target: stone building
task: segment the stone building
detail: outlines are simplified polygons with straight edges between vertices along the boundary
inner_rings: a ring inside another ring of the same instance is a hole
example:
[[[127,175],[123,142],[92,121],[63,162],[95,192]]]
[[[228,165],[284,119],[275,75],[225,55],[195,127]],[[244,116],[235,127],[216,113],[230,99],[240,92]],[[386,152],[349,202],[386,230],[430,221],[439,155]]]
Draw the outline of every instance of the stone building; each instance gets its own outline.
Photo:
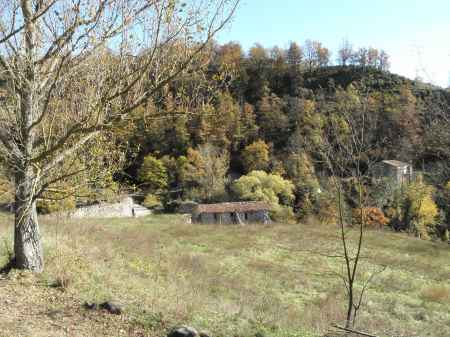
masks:
[[[269,212],[270,210],[270,205],[264,202],[225,202],[227,203],[207,204],[200,204],[195,207],[192,214],[192,223],[215,224],[234,224],[257,223],[262,223],[266,224],[270,222]]]
[[[373,173],[375,177],[381,178],[385,178],[392,179],[394,182],[399,184],[411,182],[413,179],[413,170],[412,165],[407,163],[396,160],[383,160],[383,161],[374,165],[373,169]]]

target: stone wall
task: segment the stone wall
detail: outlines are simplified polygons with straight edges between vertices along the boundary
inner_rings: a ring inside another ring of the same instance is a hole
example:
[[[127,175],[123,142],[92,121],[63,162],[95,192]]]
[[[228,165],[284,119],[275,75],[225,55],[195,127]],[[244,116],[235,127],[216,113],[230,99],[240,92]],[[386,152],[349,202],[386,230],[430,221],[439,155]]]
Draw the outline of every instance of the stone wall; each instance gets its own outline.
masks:
[[[73,211],[67,213],[68,218],[112,218],[135,217],[145,216],[152,213],[151,211],[142,207],[141,205],[135,204],[133,199],[131,197],[127,197],[116,203],[110,204],[106,203],[102,203],[94,205],[81,207]]]

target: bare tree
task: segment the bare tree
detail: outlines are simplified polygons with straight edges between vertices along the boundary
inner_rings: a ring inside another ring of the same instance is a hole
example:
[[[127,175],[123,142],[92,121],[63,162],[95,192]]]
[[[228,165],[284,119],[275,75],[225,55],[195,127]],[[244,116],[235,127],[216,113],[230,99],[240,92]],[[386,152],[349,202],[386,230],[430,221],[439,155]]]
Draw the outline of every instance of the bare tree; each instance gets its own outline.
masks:
[[[327,66],[330,62],[331,53],[329,49],[323,46],[321,42],[317,41],[312,41],[308,39],[305,42],[304,53],[304,57],[307,67],[308,71],[312,71],[314,68]]]
[[[353,54],[353,47],[351,43],[346,39],[345,38],[342,42],[340,49],[338,51],[337,63],[340,65],[345,66],[351,61]]]
[[[74,158],[101,134],[125,118],[134,109],[147,102],[155,93],[188,68],[217,32],[229,22],[237,7],[239,0],[193,0],[182,2],[171,0],[0,0],[0,77],[5,81],[3,102],[0,108],[0,138],[3,160],[15,183],[15,224],[14,239],[15,267],[40,272],[45,267],[35,202],[58,181],[79,174],[79,168],[61,172],[60,166],[70,158]]]

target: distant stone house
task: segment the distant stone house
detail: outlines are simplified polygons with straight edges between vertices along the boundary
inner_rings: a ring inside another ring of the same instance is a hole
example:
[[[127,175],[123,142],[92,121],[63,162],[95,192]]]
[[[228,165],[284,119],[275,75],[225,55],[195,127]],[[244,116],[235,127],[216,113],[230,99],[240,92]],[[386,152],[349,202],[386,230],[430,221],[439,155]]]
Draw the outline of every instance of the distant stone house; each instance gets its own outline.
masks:
[[[385,178],[392,179],[394,182],[399,184],[411,182],[413,179],[413,169],[412,165],[407,163],[396,160],[384,160],[374,165],[373,172],[374,176],[381,178]]]
[[[264,202],[231,202],[212,204],[200,204],[195,207],[192,213],[192,223],[215,224],[234,224],[257,223],[263,223],[265,224],[270,222],[269,212],[271,207],[270,205]]]

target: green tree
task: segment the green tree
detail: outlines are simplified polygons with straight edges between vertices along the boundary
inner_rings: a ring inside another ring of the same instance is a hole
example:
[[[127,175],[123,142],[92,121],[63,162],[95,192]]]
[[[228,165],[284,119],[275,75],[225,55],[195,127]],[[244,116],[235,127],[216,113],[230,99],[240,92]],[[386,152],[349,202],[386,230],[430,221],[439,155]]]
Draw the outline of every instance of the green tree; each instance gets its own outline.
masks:
[[[143,185],[146,190],[151,193],[159,192],[167,188],[168,184],[168,176],[166,168],[164,165],[163,161],[158,159],[152,155],[147,155],[144,159],[143,163],[139,171],[138,175],[139,179]]]
[[[241,177],[233,183],[232,190],[239,200],[254,201],[265,201],[271,205],[273,213],[277,219],[281,217],[287,213],[290,214],[292,205],[294,198],[294,185],[288,180],[282,178],[281,176],[273,174],[269,174],[263,171],[253,171],[248,174]]]

